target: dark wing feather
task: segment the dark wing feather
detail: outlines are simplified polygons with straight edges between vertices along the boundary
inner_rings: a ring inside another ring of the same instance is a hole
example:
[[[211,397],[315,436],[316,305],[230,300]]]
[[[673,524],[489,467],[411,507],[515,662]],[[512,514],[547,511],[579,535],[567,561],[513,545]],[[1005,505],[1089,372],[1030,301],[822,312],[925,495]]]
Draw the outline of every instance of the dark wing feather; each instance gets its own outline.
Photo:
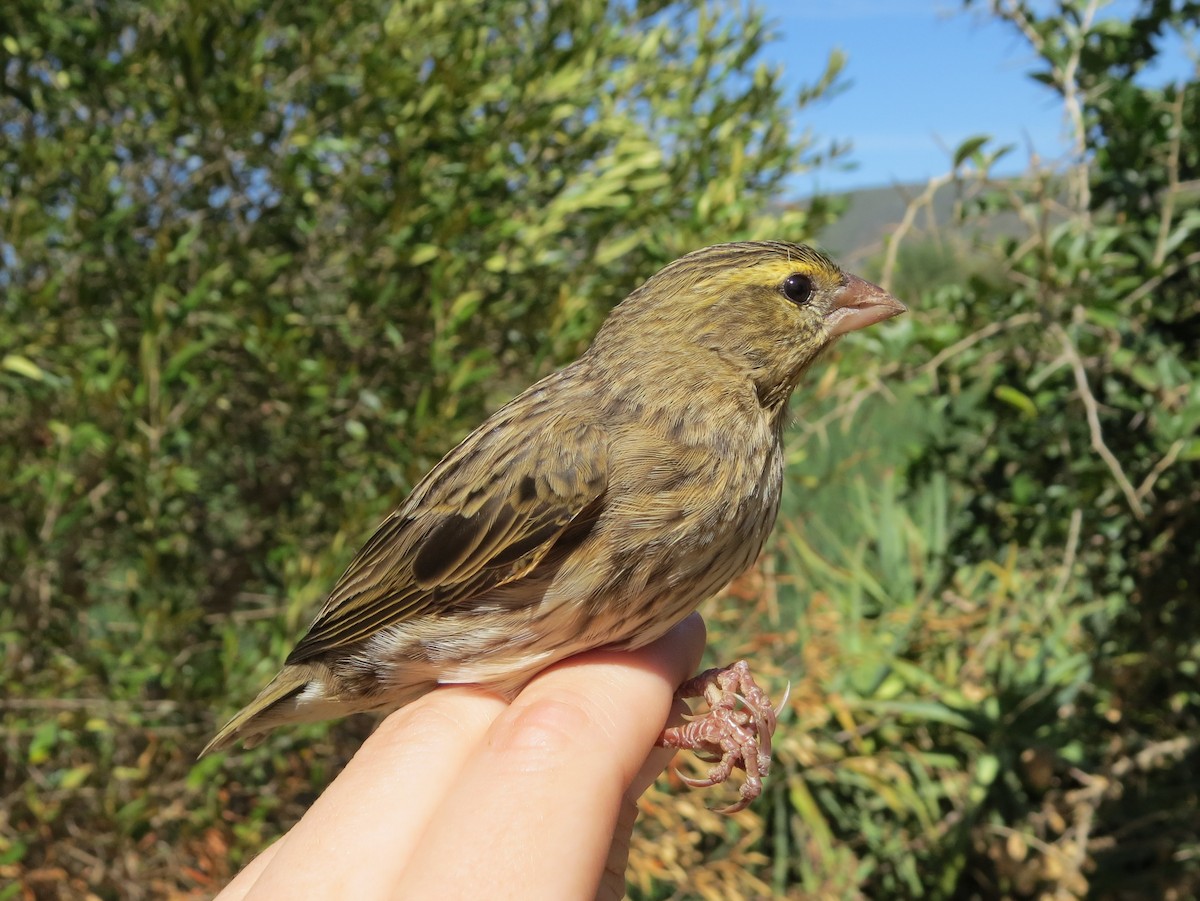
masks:
[[[405,504],[387,518],[356,556],[331,593],[308,632],[288,657],[288,664],[299,663],[366,638],[385,627],[453,605],[462,604],[492,588],[522,577],[548,553],[564,530],[598,514],[607,482],[607,440],[598,426],[556,416],[551,423],[515,410],[504,421],[487,423],[451,452],[416,488]]]

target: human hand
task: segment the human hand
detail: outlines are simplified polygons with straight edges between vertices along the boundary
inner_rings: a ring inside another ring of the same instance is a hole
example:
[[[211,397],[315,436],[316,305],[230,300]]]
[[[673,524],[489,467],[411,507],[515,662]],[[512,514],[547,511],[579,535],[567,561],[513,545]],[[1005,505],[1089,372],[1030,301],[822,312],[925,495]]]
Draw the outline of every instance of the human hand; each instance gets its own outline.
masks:
[[[569,659],[540,674],[511,702],[471,687],[444,687],[389,715],[297,825],[246,867],[220,895],[218,901],[253,901],[278,898],[430,899],[618,899],[623,896],[625,867],[638,798],[668,764],[674,751],[653,746],[667,721],[676,687],[695,671],[706,639],[703,623],[695,613],[657,642],[635,652],[594,651]]]

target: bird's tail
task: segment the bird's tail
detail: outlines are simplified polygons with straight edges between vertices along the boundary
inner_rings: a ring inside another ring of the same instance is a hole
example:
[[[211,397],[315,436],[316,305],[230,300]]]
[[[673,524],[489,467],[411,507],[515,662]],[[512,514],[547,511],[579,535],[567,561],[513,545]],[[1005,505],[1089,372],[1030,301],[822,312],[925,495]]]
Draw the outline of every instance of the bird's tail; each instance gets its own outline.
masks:
[[[347,690],[347,686],[324,663],[309,661],[303,663],[286,665],[252,702],[233,717],[201,751],[200,756],[227,748],[241,740],[247,749],[258,744],[267,733],[281,725],[320,721],[362,712],[389,711],[405,705],[434,689],[438,683],[438,677],[429,667],[409,666],[393,674],[384,691],[366,694]]]
[[[200,752],[200,758],[211,752],[225,749],[242,739],[246,747],[253,747],[270,730],[283,723],[322,719],[333,714],[318,712],[319,704],[301,703],[298,697],[311,683],[320,678],[311,665],[287,665],[260,693],[256,698],[233,717]]]

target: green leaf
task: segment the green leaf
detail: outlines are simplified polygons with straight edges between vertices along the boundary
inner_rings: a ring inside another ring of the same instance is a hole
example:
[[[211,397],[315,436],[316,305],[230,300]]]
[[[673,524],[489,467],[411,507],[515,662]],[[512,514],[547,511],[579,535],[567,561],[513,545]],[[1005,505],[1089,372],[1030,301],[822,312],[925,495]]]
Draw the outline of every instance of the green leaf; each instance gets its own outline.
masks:
[[[30,766],[40,766],[50,760],[52,751],[59,741],[60,733],[57,723],[53,719],[40,724],[35,731],[27,752],[27,758]]]
[[[94,768],[93,764],[83,764],[72,768],[64,772],[59,781],[59,787],[66,791],[74,791],[81,787],[87,780],[88,776],[93,772]]]
[[[13,372],[35,381],[41,381],[45,380],[47,373],[31,360],[24,356],[10,353],[5,355],[0,362],[0,368]]]
[[[440,253],[440,249],[437,245],[431,244],[419,244],[414,246],[409,255],[409,261],[411,265],[418,266],[423,265],[437,258]]]
[[[974,155],[991,139],[991,135],[978,135],[965,140],[956,148],[953,158],[953,167],[957,169],[960,166],[969,158]]]
[[[995,397],[1018,410],[1028,418],[1036,418],[1038,414],[1037,406],[1030,397],[1017,389],[1007,385],[996,386],[993,393]]]

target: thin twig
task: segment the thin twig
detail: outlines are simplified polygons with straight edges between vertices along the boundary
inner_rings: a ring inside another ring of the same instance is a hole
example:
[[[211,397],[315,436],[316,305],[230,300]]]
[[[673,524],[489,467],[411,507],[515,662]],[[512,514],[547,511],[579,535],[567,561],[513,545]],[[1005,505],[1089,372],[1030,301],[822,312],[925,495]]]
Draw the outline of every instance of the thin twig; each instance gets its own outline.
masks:
[[[1002,331],[1030,323],[1038,320],[1038,315],[1031,313],[1022,313],[1000,320],[994,321],[943,349],[916,370],[916,374],[924,374],[928,372],[935,372],[942,363],[968,349],[981,341],[985,340]]]
[[[1087,130],[1079,95],[1076,75],[1086,40],[1099,5],[1099,0],[1090,0],[1083,14],[1078,33],[1078,37],[1062,73],[1062,85],[1064,101],[1071,119],[1076,159],[1073,171],[1076,181],[1077,212],[1086,228],[1090,221],[1090,174],[1087,153]]]
[[[1090,187],[1087,154],[1087,132],[1076,77],[1083,48],[1099,5],[1099,0],[1090,0],[1083,13],[1077,35],[1065,64],[1055,67],[1051,74],[1062,95],[1073,138],[1075,162],[1073,169],[1076,205],[1074,212],[1086,225],[1090,219]],[[1020,5],[1012,0],[993,0],[992,10],[1014,24],[1038,54],[1044,58],[1049,58],[1045,51],[1045,42],[1036,30]]]
[[[888,390],[886,379],[900,368],[894,364],[883,367],[867,386],[855,392],[849,399],[839,403],[819,418],[813,422],[801,421],[799,425],[805,435],[819,434],[823,436],[824,430],[831,423],[851,416],[867,398],[875,394]]]
[[[1175,99],[1169,106],[1172,118],[1166,166],[1167,178],[1167,186],[1164,192],[1158,233],[1153,260],[1154,268],[1162,267],[1166,257],[1166,247],[1170,234],[1176,201],[1179,191],[1179,160],[1183,128],[1183,108],[1185,91],[1179,90]]]
[[[999,186],[1008,199],[1010,207],[1025,224],[1032,235],[1010,255],[1014,259],[1021,259],[1030,248],[1044,239],[1041,234],[1043,230],[1041,221],[1031,213],[1012,182],[1001,182]],[[1023,185],[1023,190],[1027,190]]]
[[[1152,743],[1146,746],[1133,755],[1117,761],[1111,768],[1111,776],[1120,779],[1133,770],[1144,772],[1150,771],[1161,766],[1164,760],[1180,760],[1200,744],[1200,737],[1189,735],[1183,735]]]
[[[1200,263],[1200,251],[1196,251],[1173,264],[1148,280],[1128,295],[1125,300],[1127,304],[1133,305],[1159,286],[1162,282],[1183,270]]]
[[[1185,445],[1184,440],[1178,439],[1171,446],[1163,457],[1158,461],[1138,488],[1136,494],[1139,499],[1145,498],[1151,490],[1157,480],[1175,461]]]
[[[932,203],[934,196],[939,189],[952,181],[955,173],[947,173],[930,179],[922,193],[912,200],[907,206],[902,220],[887,240],[887,250],[880,280],[880,285],[890,292],[900,244],[903,238],[912,227],[921,208]]]
[[[1012,827],[1001,824],[989,824],[986,829],[995,834],[1006,837],[1016,837],[1024,841],[1030,846],[1041,852],[1045,857],[1054,856],[1058,850],[1051,844],[1029,832],[1022,832]]]
[[[1061,569],[1054,588],[1046,604],[1046,609],[1050,611],[1055,609],[1065,592],[1071,576],[1075,562],[1081,533],[1082,513],[1081,509],[1075,508],[1072,513],[1069,527],[1067,544]]]
[[[1083,361],[1070,337],[1061,326],[1055,325],[1054,329],[1058,334],[1067,358],[1073,370],[1079,394],[1084,405],[1090,433],[1092,447],[1105,462],[1125,497],[1136,518],[1144,520],[1145,514],[1141,501],[1118,461],[1104,441],[1099,416],[1099,405],[1090,387]]]

